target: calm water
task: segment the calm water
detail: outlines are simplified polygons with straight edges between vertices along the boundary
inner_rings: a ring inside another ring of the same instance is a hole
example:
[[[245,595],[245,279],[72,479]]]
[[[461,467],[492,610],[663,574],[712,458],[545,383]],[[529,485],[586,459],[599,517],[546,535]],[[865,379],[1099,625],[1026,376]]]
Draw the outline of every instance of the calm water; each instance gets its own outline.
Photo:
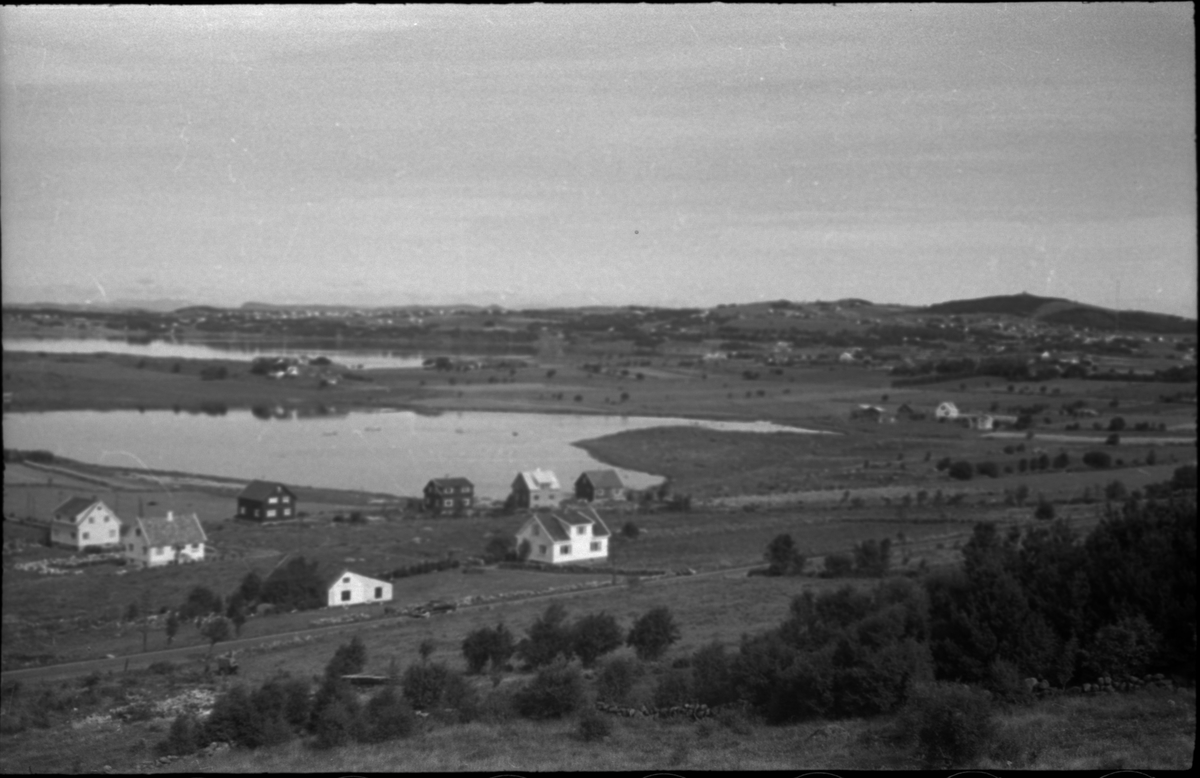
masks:
[[[803,433],[811,431],[763,422],[713,422],[663,418],[478,412],[453,412],[431,417],[410,412],[356,412],[338,416],[263,419],[264,411],[234,411],[218,416],[160,411],[69,411],[5,414],[3,426],[5,448],[48,449],[61,456],[99,464],[146,467],[239,478],[277,480],[296,485],[358,489],[416,496],[431,477],[462,476],[473,481],[481,498],[504,499],[518,471],[539,468],[554,470],[564,489],[570,489],[581,471],[606,467],[570,443],[628,430],[659,426],[695,425],[712,429],[761,432],[780,431]],[[662,481],[656,476],[617,469],[628,487],[644,488]]]
[[[421,367],[424,354],[349,349],[335,350],[284,348],[269,348],[236,343],[215,343],[211,344],[177,343],[157,340],[149,343],[131,343],[124,340],[90,339],[68,339],[3,338],[3,350],[54,353],[113,353],[162,358],[242,360],[250,361],[259,356],[327,357],[341,365],[374,368]]]

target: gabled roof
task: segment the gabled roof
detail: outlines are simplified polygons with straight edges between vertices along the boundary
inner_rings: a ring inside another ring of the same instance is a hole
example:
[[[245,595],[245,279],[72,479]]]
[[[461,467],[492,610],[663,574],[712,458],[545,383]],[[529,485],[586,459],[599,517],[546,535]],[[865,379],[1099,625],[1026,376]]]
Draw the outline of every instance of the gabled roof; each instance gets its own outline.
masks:
[[[553,516],[544,517],[536,516],[531,521],[535,522],[544,529],[548,537],[555,541],[570,541],[569,527]]]
[[[518,474],[517,481],[524,483],[526,487],[532,491],[549,490],[556,490],[560,489],[559,481],[553,472],[548,470],[535,469],[531,471],[524,471]]]
[[[275,493],[277,489],[281,489],[291,494],[290,490],[278,483],[258,480],[252,480],[245,488],[238,498],[260,501],[264,501]]]
[[[624,486],[617,473],[613,470],[600,470],[586,471],[580,475],[580,480],[586,478],[594,488],[611,489],[622,489]]]
[[[448,477],[446,478],[437,478],[433,479],[428,483],[440,488],[469,487],[474,486],[471,481],[462,477]]]
[[[150,547],[157,547],[204,543],[208,540],[196,513],[177,515],[169,512],[165,517],[139,517],[134,520],[134,525],[140,528]]]
[[[591,536],[596,538],[609,536],[610,532],[597,513],[589,507],[588,511],[591,515],[587,515],[581,510],[566,511],[560,514],[552,514],[548,517],[548,521],[542,523],[542,527],[547,527],[547,533],[557,540],[569,540],[572,536],[571,530],[575,527],[591,525]],[[548,526],[556,524],[561,536],[556,535]]]
[[[365,575],[348,569],[343,569],[335,575],[327,576],[325,580],[325,588],[327,590],[340,582],[342,578],[348,575],[352,575],[362,579],[385,584],[390,583],[384,580]]]
[[[87,510],[98,503],[103,504],[98,500],[94,498],[72,497],[67,500],[54,511],[55,516],[62,516],[72,519],[76,519]]]

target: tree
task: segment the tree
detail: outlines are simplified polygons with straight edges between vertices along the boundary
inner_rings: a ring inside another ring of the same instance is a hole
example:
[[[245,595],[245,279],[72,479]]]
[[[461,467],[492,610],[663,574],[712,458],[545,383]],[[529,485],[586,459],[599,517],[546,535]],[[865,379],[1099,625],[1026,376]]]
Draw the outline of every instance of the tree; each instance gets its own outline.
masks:
[[[484,559],[489,562],[498,562],[517,558],[515,537],[507,536],[503,537],[494,537],[487,543],[484,553]]]
[[[260,596],[261,601],[271,603],[282,609],[289,610],[307,610],[322,607],[326,604],[326,589],[324,580],[318,570],[318,561],[307,562],[302,555],[288,561],[286,565],[279,566],[271,573],[263,584]]]
[[[366,666],[367,654],[365,646],[360,637],[355,635],[349,643],[340,645],[325,668],[325,678],[339,678],[343,676],[361,673]]]
[[[802,554],[796,549],[795,544],[790,534],[782,534],[775,537],[769,544],[764,555],[768,565],[768,575],[775,576],[784,576],[799,575],[803,569],[806,560]]]
[[[1034,514],[1035,518],[1045,521],[1053,520],[1057,514],[1053,503],[1043,497],[1039,497],[1038,503]]]
[[[240,637],[240,631],[247,620],[247,612],[245,600],[240,589],[232,594],[229,599],[226,610],[226,617],[230,619],[234,627],[235,635]]]
[[[1113,432],[1119,432],[1124,430],[1126,426],[1126,422],[1124,418],[1119,416],[1116,416],[1111,419],[1108,426],[1108,431]]]
[[[168,645],[172,644],[174,638],[178,632],[180,622],[176,611],[172,610],[168,613],[165,625],[165,631]]]
[[[481,628],[468,633],[462,644],[462,652],[468,664],[468,673],[481,673],[490,661],[494,671],[498,671],[512,655],[514,651],[514,643],[512,635],[503,624],[499,624],[494,628]]]
[[[971,463],[964,460],[959,460],[949,465],[948,474],[953,478],[957,480],[970,480],[974,473],[974,468]]]
[[[567,663],[566,659],[560,658],[554,662],[540,670],[535,678],[518,691],[514,697],[514,701],[517,711],[523,716],[534,719],[560,718],[573,712],[584,702],[584,682],[578,667]]]
[[[633,648],[640,660],[655,660],[662,656],[670,645],[680,639],[680,632],[669,609],[663,605],[649,611],[637,620],[628,634],[626,643]]]
[[[244,577],[239,587],[238,592],[244,602],[248,604],[257,602],[261,595],[262,587],[263,583],[261,578],[255,571],[251,570]]]
[[[737,695],[732,673],[731,660],[722,644],[714,641],[697,650],[693,655],[691,664],[692,674],[692,689],[698,702],[711,706],[716,706],[732,702],[736,699]]]
[[[890,565],[890,556],[891,542],[890,538],[884,538],[881,542],[870,539],[856,545],[854,549],[855,567],[859,573],[875,577],[883,577]]]
[[[571,652],[571,633],[566,624],[567,612],[563,604],[555,602],[550,604],[544,612],[527,631],[527,636],[518,643],[516,651],[531,667],[539,667],[549,664],[559,655],[569,659]]]
[[[180,616],[182,620],[188,621],[200,619],[211,614],[221,612],[220,598],[209,588],[202,586],[196,586],[189,593],[180,609]]]
[[[620,647],[623,642],[624,634],[615,618],[606,612],[590,614],[579,619],[571,626],[571,643],[572,651],[581,661],[584,667],[589,668],[594,666],[598,658]]]

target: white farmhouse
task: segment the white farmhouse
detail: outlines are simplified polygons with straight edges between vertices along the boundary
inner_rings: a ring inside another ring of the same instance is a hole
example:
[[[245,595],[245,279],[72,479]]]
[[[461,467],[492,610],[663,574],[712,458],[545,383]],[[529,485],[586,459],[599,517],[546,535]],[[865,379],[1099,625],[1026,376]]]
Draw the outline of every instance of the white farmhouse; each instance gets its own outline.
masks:
[[[76,550],[82,550],[86,548],[119,544],[122,524],[120,519],[103,502],[93,498],[74,497],[66,501],[55,510],[50,525],[50,540],[53,545],[66,546]]]
[[[608,544],[611,534],[608,528],[596,512],[589,507],[586,514],[580,510],[549,514],[537,515],[527,521],[516,534],[518,550],[528,543],[528,555],[524,558],[529,561],[557,564],[605,559],[608,555]]]
[[[952,402],[948,401],[944,401],[938,405],[935,411],[935,418],[940,421],[944,419],[956,419],[959,415],[959,411],[956,405]]]
[[[327,591],[327,607],[344,606],[391,601],[393,597],[393,583],[371,578],[348,570],[344,570],[330,581]]]
[[[512,498],[516,507],[531,509],[558,507],[564,497],[558,480],[553,471],[547,470],[535,469],[531,471],[524,471],[518,474],[512,485]]]
[[[165,517],[139,517],[130,521],[122,530],[122,549],[129,564],[145,567],[153,567],[176,563],[203,561],[205,554],[206,535],[196,513],[176,515],[169,511]]]

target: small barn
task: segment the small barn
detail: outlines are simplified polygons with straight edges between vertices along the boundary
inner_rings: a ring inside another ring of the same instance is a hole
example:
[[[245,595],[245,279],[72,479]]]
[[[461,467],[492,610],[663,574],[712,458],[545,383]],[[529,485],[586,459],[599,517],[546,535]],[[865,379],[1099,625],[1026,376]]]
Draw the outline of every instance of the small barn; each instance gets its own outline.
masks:
[[[77,550],[119,544],[122,524],[116,514],[101,501],[95,498],[72,497],[55,509],[49,528],[50,540],[53,545],[64,546]]]
[[[851,420],[867,421],[879,423],[883,421],[886,412],[883,407],[865,404],[861,404],[851,410],[850,416]]]
[[[614,469],[603,470],[585,471],[577,478],[574,486],[576,498],[582,499],[590,502],[596,500],[610,500],[623,499],[625,486]]]
[[[296,499],[294,494],[286,487],[278,483],[255,480],[249,483],[237,499],[237,518],[261,521],[276,521],[293,519],[296,514]]]
[[[343,571],[329,580],[327,591],[327,607],[347,606],[391,601],[393,597],[393,583],[373,578],[347,570]]]
[[[948,401],[944,401],[939,404],[935,410],[935,418],[939,421],[947,419],[956,419],[959,415],[959,411],[955,403]]]

